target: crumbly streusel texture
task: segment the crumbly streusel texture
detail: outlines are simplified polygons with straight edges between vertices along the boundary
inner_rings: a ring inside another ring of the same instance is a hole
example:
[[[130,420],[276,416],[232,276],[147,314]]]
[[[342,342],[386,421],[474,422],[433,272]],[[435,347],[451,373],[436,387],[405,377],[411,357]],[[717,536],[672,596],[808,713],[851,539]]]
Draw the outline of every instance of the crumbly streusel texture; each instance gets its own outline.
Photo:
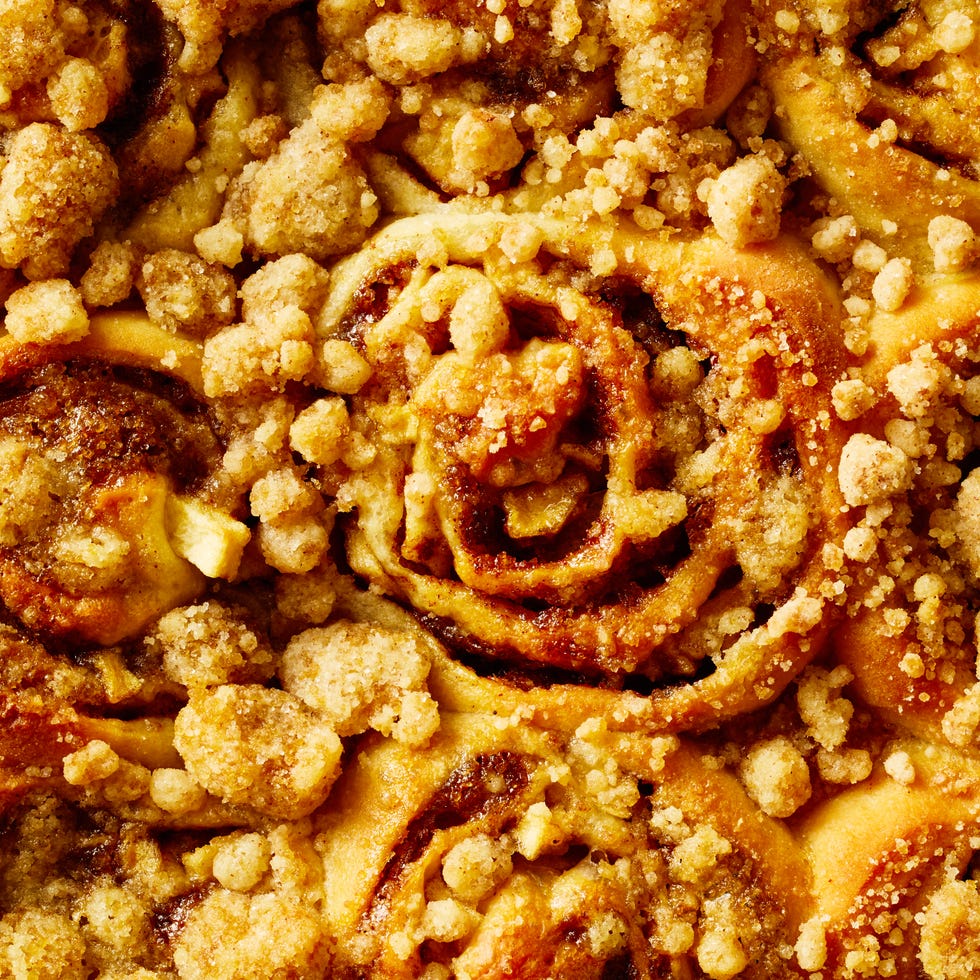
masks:
[[[958,980],[974,975],[980,942],[975,850],[980,846],[980,328],[979,10],[965,0],[715,0],[697,5],[661,0],[258,0],[0,1],[0,979],[252,980],[655,977]]]

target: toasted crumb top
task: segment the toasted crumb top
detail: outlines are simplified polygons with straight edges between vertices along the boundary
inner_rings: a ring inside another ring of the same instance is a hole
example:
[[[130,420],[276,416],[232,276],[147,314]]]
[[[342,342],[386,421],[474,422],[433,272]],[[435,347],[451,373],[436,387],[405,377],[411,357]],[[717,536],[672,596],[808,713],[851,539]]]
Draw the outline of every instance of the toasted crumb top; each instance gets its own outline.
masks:
[[[980,806],[980,216],[976,5],[962,0],[862,3],[852,0],[447,0],[161,0],[147,7],[83,0],[0,0],[0,878],[0,978],[139,980],[676,976],[739,980],[972,977],[980,951],[976,863]]]

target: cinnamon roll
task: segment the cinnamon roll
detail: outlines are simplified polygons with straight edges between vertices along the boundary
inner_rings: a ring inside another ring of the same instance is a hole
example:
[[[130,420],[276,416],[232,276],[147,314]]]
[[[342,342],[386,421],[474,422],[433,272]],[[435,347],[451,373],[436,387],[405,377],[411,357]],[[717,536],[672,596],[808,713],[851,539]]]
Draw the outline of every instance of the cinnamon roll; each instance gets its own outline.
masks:
[[[251,531],[231,514],[237,506],[216,481],[223,449],[215,420],[209,419],[200,392],[200,344],[162,332],[140,315],[111,314],[93,320],[82,338],[64,343],[18,343],[8,334],[0,352],[3,381],[4,536],[0,569],[0,594],[7,609],[31,630],[76,643],[109,645],[139,634],[152,619],[202,593],[206,576],[231,578],[235,573]],[[34,291],[22,305],[8,303],[8,324],[13,330],[27,329],[41,303],[55,301]]]
[[[888,250],[899,249],[917,268],[932,269],[934,257],[929,228],[934,219],[952,216],[975,226],[980,214],[975,137],[970,119],[977,92],[976,13],[971,4],[907,3],[800,5],[764,4],[759,23],[769,49],[760,74],[773,95],[780,132],[805,159],[821,190],[832,198],[838,213],[853,217],[862,235]]]
[[[771,699],[817,651],[836,607],[836,570],[826,567],[823,546],[843,533],[838,492],[825,473],[836,468],[842,440],[830,417],[829,384],[840,364],[833,295],[791,245],[779,245],[751,264],[719,242],[663,245],[623,228],[596,251],[592,234],[542,220],[449,215],[396,223],[336,271],[323,328],[353,339],[373,368],[373,379],[355,400],[351,419],[377,448],[376,459],[338,490],[339,505],[357,516],[348,523],[348,557],[357,572],[414,607],[452,646],[484,660],[569,671],[622,684],[633,676],[654,683],[648,719],[671,728],[698,727]],[[518,263],[507,253],[528,241],[535,256]],[[608,277],[596,277],[595,263],[609,263]],[[754,279],[753,264],[769,274]]]
[[[975,761],[917,742],[902,742],[891,746],[882,769],[861,785],[848,790],[816,810],[802,825],[799,838],[813,869],[814,914],[801,933],[807,968],[825,970],[832,976],[859,976],[870,971],[901,978],[968,976],[975,962],[977,935],[972,925],[977,901],[972,865],[977,841],[974,831],[978,805]]]
[[[980,554],[976,96],[978,11],[962,0],[712,0],[699,4],[618,0],[277,0],[266,2],[0,0],[0,753],[0,977],[37,980],[472,980],[505,977],[845,980],[871,976],[964,980],[980,960],[977,613]]]
[[[367,746],[337,789],[337,806],[324,818],[326,913],[330,931],[342,937],[348,972],[411,977],[450,971],[453,976],[596,976],[612,970],[643,978],[694,969],[708,976],[789,976],[775,949],[794,936],[807,910],[806,870],[790,837],[755,808],[735,781],[669,737],[615,736],[595,717],[566,739],[540,733],[516,720],[465,714],[445,717],[440,733],[421,759],[388,742]],[[358,854],[365,871],[355,878],[345,873],[352,852]],[[383,828],[372,814],[385,811]]]

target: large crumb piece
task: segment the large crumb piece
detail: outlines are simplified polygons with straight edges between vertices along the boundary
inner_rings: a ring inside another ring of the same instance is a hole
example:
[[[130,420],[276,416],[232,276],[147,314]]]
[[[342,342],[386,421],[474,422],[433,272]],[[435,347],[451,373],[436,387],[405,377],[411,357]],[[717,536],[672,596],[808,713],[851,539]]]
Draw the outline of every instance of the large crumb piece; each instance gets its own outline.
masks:
[[[342,747],[338,735],[300,700],[285,692],[254,685],[224,685],[193,695],[189,703],[177,714],[173,740],[191,775],[211,793],[234,805],[251,807],[267,815],[283,819],[299,819],[318,807],[325,799],[339,771]]]
[[[403,84],[445,71],[459,59],[462,39],[460,32],[450,21],[431,17],[420,17],[409,14],[383,14],[377,18],[365,32],[364,39],[367,51],[367,63],[384,82]]]
[[[111,306],[127,298],[132,291],[136,277],[137,265],[135,249],[130,244],[105,241],[96,246],[89,259],[89,267],[81,277],[80,290],[83,299],[88,306]]]
[[[247,165],[235,183],[228,199],[226,214],[243,233],[246,247],[260,256],[281,256],[300,251],[318,261],[360,245],[378,216],[378,203],[363,171],[343,142],[327,134],[311,119],[293,131],[268,160]]]
[[[513,866],[511,849],[506,839],[495,839],[483,834],[461,840],[444,856],[442,868],[442,877],[453,893],[465,902],[475,903],[484,898],[504,879],[511,874]]]
[[[16,131],[7,144],[5,165],[0,173],[0,264],[12,268],[21,266],[29,278],[63,275],[77,244],[91,234],[97,221],[115,197],[118,189],[118,170],[108,150],[96,136],[86,133],[71,133],[53,124],[35,123]]]
[[[272,893],[251,896],[219,888],[192,907],[175,943],[174,960],[180,980],[311,980],[324,976],[329,963],[329,952],[316,910],[290,896]]]
[[[855,706],[847,699],[840,696],[841,688],[854,678],[846,667],[838,667],[829,672],[821,668],[813,668],[805,672],[798,683],[797,702],[801,717],[808,727],[808,734],[821,746],[830,752],[844,744]]]
[[[718,233],[735,247],[772,240],[779,234],[783,199],[786,187],[786,180],[768,157],[757,155],[742,158],[725,170],[715,179],[708,179],[698,187],[698,195],[707,205],[708,213]]]
[[[162,652],[164,670],[168,678],[192,690],[229,683],[251,683],[267,680],[273,673],[273,653],[268,642],[257,630],[252,628],[242,610],[212,600],[198,605],[179,608],[168,613],[159,620],[147,640],[149,648]]]
[[[623,51],[617,70],[617,86],[626,104],[655,118],[667,119],[687,110],[703,106],[712,54],[713,29],[721,18],[722,3],[715,0],[699,4],[634,3],[629,0],[612,0],[609,5],[609,17]]]
[[[872,285],[872,295],[880,308],[889,312],[897,311],[902,307],[912,288],[914,277],[911,261],[906,258],[893,258],[886,262],[876,276]]]
[[[78,290],[66,279],[51,279],[31,283],[11,294],[6,303],[7,311],[5,325],[10,334],[20,343],[68,343],[79,340],[89,332],[89,318]]]
[[[748,958],[739,928],[740,924],[735,905],[735,900],[731,894],[727,893],[705,901],[697,949],[697,960],[701,968],[711,980],[732,980],[748,966]]]
[[[926,346],[914,351],[910,359],[893,367],[887,374],[887,387],[898,402],[904,415],[910,419],[924,418],[934,411],[941,396],[945,395],[950,386],[951,370],[938,360],[934,352]]]
[[[912,460],[900,449],[864,433],[858,433],[850,438],[842,452],[839,470],[839,483],[847,503],[853,506],[872,504],[907,490],[911,487],[914,471]]]
[[[750,795],[768,815],[779,817],[789,817],[810,798],[811,791],[810,772],[805,758],[787,737],[777,737],[753,746],[742,761],[740,773]]]
[[[977,250],[976,236],[972,228],[967,222],[949,215],[938,215],[931,220],[928,227],[928,242],[933,252],[934,264],[936,272],[955,272],[970,264],[976,256]]]
[[[370,727],[407,744],[417,745],[426,743],[439,725],[438,708],[424,687],[430,664],[427,652],[414,634],[367,624],[339,622],[326,627],[307,630],[293,639],[284,653],[280,673],[285,689],[295,694],[312,707],[342,735],[356,734]]]
[[[137,285],[145,304],[147,313],[152,321],[170,330],[184,330],[201,336],[211,330],[231,323],[236,313],[236,285],[230,274],[222,267],[213,263],[206,263],[195,255],[175,249],[165,249],[151,255],[143,264]]]
[[[284,307],[259,323],[245,323],[228,326],[209,337],[204,346],[203,370],[205,393],[213,397],[264,389],[269,390],[282,389],[289,381],[302,379],[314,365],[313,328],[308,315],[296,307]]]
[[[976,968],[980,958],[980,894],[975,880],[954,880],[946,883],[933,894],[922,916],[919,959],[926,974],[931,980],[968,980],[976,976]]]
[[[324,300],[328,282],[328,274],[325,269],[308,256],[301,254],[291,254],[265,264],[241,283],[242,316],[248,322],[256,322],[286,307],[297,307],[310,315]]]

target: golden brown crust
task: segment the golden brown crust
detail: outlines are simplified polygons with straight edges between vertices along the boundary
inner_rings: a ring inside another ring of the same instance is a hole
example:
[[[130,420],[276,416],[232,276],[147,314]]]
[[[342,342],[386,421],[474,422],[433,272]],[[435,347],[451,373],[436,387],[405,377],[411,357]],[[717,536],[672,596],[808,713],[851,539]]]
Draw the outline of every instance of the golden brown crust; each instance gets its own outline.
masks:
[[[958,5],[925,3],[908,6],[883,2],[871,4],[843,3],[828,7],[801,2],[793,30],[780,28],[779,3],[767,4],[773,57],[767,58],[761,72],[775,99],[781,131],[800,150],[824,190],[834,198],[841,213],[854,216],[865,235],[886,248],[900,235],[902,253],[921,269],[933,267],[928,225],[937,217],[949,215],[976,225],[980,203],[976,180],[976,146],[965,133],[977,80],[972,48],[975,27],[968,11]]]
[[[345,490],[343,507],[357,511],[350,547],[355,568],[439,621],[456,623],[447,636],[481,655],[615,676],[640,671],[655,680],[696,669],[697,659],[674,635],[700,618],[706,627],[723,619],[727,610],[770,599],[787,605],[768,627],[748,622],[726,632],[739,649],[729,660],[720,655],[708,680],[654,695],[651,723],[700,728],[714,719],[774,697],[818,644],[808,634],[833,594],[818,548],[805,540],[834,538],[841,502],[822,475],[839,451],[841,437],[810,423],[831,413],[820,401],[841,361],[825,323],[836,310],[818,275],[786,246],[755,254],[752,263],[728,260],[723,244],[662,248],[626,231],[608,240],[624,309],[647,320],[621,320],[614,292],[591,297],[586,273],[581,299],[569,290],[569,272],[557,264],[548,276],[537,271],[541,263],[588,260],[594,244],[571,226],[541,224],[538,266],[494,265],[493,247],[517,226],[512,219],[449,217],[397,224],[339,272],[327,308],[333,330],[355,330],[376,373],[353,417],[357,424],[377,425],[382,412],[408,430],[407,445],[379,455]],[[739,370],[744,394],[716,410],[729,432],[719,440],[695,401],[685,421],[662,414],[637,369],[649,358],[655,399],[697,388],[703,360],[712,359],[719,391]],[[400,358],[421,341],[435,348],[481,289],[506,319],[480,351],[460,347],[419,367]],[[366,283],[403,268],[417,241],[435,228],[450,263],[431,271],[416,267],[388,290],[386,305],[360,320],[355,305]],[[773,525],[750,499],[778,495],[788,508],[807,500],[802,526],[787,529],[786,552],[764,556],[750,538]],[[651,585],[622,589],[624,569],[652,562],[662,569]],[[553,494],[576,494],[558,517],[532,515],[549,484]],[[774,366],[771,347],[787,328],[804,339]],[[522,556],[523,538],[533,535],[555,555],[547,561]],[[482,267],[463,266],[471,240],[489,254]],[[624,332],[647,323],[656,332],[645,349]],[[743,581],[716,590],[716,583],[739,562]],[[433,510],[426,502],[438,486],[458,488]],[[480,525],[495,512],[509,515],[503,532]],[[519,516],[553,522],[531,530],[513,527]],[[509,390],[494,388],[501,374],[495,363],[507,364]],[[792,567],[798,576],[793,594],[779,578]],[[598,501],[581,525],[586,491]],[[671,445],[678,422],[691,426],[680,442]],[[536,412],[522,418],[515,411],[529,400]],[[662,537],[661,558],[646,548]],[[561,380],[557,389],[546,386],[551,372]]]
[[[965,980],[980,955],[978,887],[980,526],[976,93],[980,16],[966,0],[714,0],[699,4],[660,0],[358,0],[124,3],[0,0],[0,413],[0,980],[323,980],[571,977]]]

